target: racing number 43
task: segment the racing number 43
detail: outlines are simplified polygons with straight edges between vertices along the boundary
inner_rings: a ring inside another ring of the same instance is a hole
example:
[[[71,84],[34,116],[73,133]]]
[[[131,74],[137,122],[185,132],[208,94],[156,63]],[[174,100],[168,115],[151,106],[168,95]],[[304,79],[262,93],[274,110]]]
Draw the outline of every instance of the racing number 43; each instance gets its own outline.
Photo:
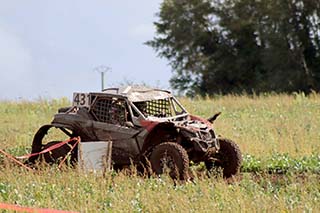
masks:
[[[85,93],[74,93],[73,98],[73,106],[88,106],[89,104],[89,94]]]

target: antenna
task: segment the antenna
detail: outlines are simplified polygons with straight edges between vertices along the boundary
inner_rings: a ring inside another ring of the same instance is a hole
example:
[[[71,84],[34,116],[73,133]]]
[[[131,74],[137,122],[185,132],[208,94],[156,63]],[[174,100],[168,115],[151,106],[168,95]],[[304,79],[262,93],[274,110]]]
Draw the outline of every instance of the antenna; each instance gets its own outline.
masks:
[[[104,65],[100,65],[100,66],[95,67],[93,70],[100,73],[101,75],[101,90],[102,92],[105,88],[105,73],[110,72],[111,72],[112,69],[110,69],[112,68]]]

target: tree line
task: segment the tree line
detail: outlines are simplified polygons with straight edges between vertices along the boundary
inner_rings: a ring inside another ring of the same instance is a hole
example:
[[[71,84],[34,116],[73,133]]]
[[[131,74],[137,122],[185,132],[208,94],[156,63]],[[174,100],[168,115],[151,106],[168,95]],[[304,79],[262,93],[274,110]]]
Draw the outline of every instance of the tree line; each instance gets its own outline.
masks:
[[[156,29],[156,34],[154,38],[147,42],[160,56],[168,59],[173,71],[173,75],[170,81],[173,88],[191,95],[199,94],[203,95],[219,93],[225,94],[232,93],[257,93],[274,91],[279,92],[287,92],[302,91],[306,93],[313,91],[320,92],[320,0],[164,0],[157,15],[158,19],[155,23]]]

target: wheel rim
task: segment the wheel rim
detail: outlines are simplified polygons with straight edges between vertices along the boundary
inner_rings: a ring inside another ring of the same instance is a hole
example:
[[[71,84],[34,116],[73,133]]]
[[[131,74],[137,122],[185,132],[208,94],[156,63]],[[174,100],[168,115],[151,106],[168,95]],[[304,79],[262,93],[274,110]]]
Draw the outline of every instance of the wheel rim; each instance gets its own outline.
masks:
[[[242,159],[241,154],[241,153],[238,146],[232,141],[227,139],[220,139],[221,148],[219,153],[216,154],[212,159],[208,159],[206,163],[206,166],[208,170],[210,170],[214,167],[221,168],[223,171],[223,177],[228,178],[238,173],[240,169]]]
[[[171,178],[177,178],[178,176],[178,170],[176,165],[171,155],[166,154],[168,153],[163,153],[165,154],[160,158],[160,164],[161,172],[162,174],[167,173],[169,174]]]
[[[172,142],[165,142],[158,145],[153,149],[150,157],[150,161],[152,168],[153,172],[158,176],[162,174],[166,174],[170,176],[174,180],[178,179],[182,180],[186,180],[188,177],[189,160],[188,155],[185,149],[180,145],[176,143]]]

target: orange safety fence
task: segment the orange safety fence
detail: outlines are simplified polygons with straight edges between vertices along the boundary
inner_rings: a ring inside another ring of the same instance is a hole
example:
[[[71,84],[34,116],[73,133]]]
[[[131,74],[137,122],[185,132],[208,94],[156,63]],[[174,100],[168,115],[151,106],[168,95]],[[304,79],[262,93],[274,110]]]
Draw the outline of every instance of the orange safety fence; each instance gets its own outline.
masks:
[[[69,211],[57,210],[51,209],[39,208],[35,208],[25,207],[17,205],[2,203],[0,203],[0,209],[8,210],[16,212],[36,213],[77,213],[79,212]]]
[[[45,149],[40,152],[26,155],[18,157],[15,157],[7,153],[1,149],[0,148],[0,153],[1,153],[16,163],[30,171],[34,171],[32,169],[24,164],[18,160],[16,159],[25,159],[34,156],[46,153],[58,148],[72,141],[76,141],[76,143],[74,144],[69,152],[61,162],[59,165],[59,167],[61,166],[63,162],[67,159],[68,154],[71,153],[71,152],[80,141],[80,137],[76,137],[78,138],[73,138],[56,144]],[[16,212],[38,213],[75,213],[77,212],[70,211],[56,210],[52,209],[38,208],[23,207],[18,205],[8,204],[4,203],[0,203],[0,209],[8,210]]]
[[[30,171],[34,171],[32,169],[16,159],[15,157],[7,153],[1,149],[0,148],[0,153],[1,153],[11,160],[18,164],[26,169]]]
[[[34,156],[46,153],[47,152],[49,152],[62,146],[70,142],[75,140],[78,142],[76,142],[77,144],[80,140],[80,137],[75,137],[77,138],[72,138],[68,140],[64,141],[61,142],[53,145],[41,151],[41,152],[29,154],[27,155],[16,157],[18,159],[24,159]]]
[[[69,152],[60,163],[59,165],[59,169],[60,168],[67,158],[67,157],[75,147],[80,141],[80,137],[76,137],[53,145],[37,153],[33,153],[21,156],[15,157],[5,152],[4,150],[0,149],[0,153],[1,153],[11,160],[23,167],[30,171],[34,171],[32,169],[24,164],[18,160],[16,159],[26,159],[31,157],[34,156],[46,153],[56,149],[72,141],[76,141],[76,143],[74,144]]]

